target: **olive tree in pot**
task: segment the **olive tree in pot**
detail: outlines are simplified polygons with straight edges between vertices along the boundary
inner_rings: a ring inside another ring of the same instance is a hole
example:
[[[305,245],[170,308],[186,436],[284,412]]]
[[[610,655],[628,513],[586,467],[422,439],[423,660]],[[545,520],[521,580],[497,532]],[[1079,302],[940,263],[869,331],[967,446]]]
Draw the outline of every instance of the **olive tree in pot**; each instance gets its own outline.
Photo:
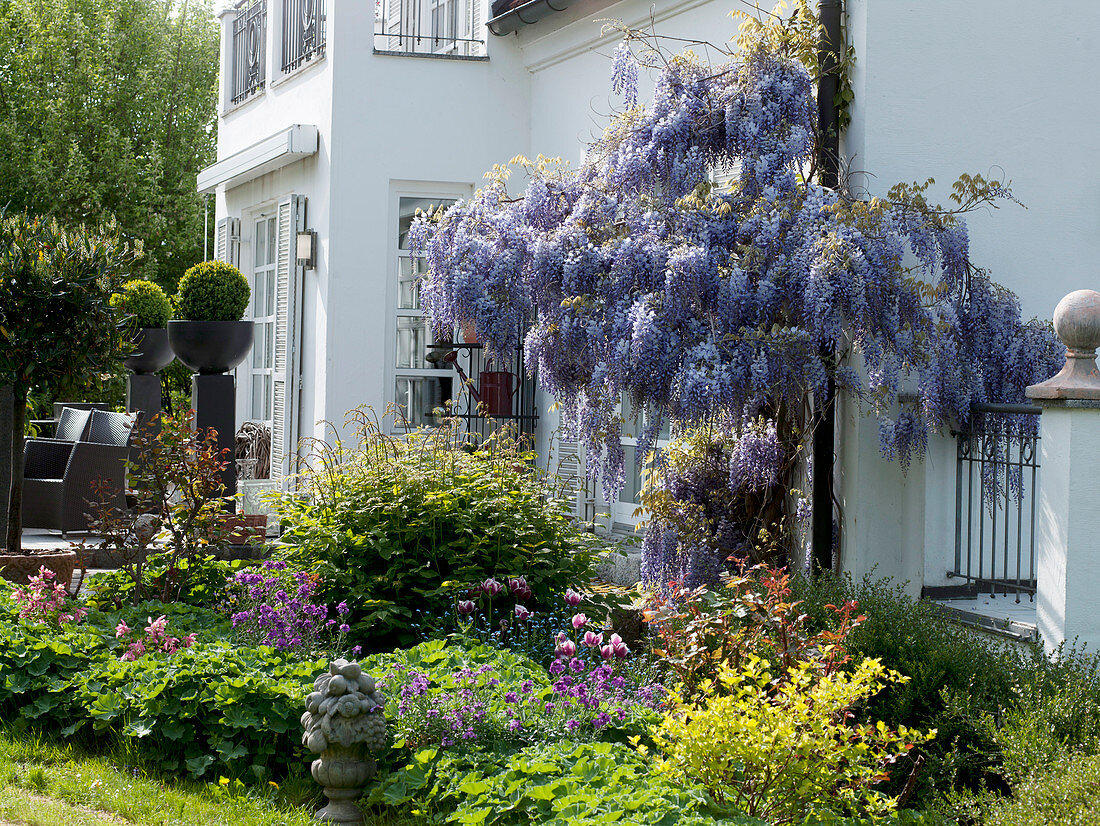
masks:
[[[216,430],[218,451],[227,450],[232,455],[236,430],[234,378],[228,372],[245,358],[253,345],[253,322],[241,320],[248,306],[250,290],[247,280],[238,269],[224,262],[213,261],[198,264],[188,270],[180,280],[176,302],[179,319],[168,322],[168,334],[171,347],[180,361],[192,371],[192,406],[195,412],[195,424],[201,430]],[[231,461],[221,473],[227,496],[236,492],[236,469]]]

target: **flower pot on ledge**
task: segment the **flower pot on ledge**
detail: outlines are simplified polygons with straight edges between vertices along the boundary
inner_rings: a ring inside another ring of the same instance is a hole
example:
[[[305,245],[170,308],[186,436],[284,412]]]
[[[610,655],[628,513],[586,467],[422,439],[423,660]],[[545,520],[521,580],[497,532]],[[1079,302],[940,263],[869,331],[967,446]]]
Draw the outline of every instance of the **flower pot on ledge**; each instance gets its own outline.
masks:
[[[250,321],[197,321],[173,320],[168,323],[168,337],[172,349],[183,364],[196,374],[206,375],[227,373],[245,358],[253,344],[254,324]]]

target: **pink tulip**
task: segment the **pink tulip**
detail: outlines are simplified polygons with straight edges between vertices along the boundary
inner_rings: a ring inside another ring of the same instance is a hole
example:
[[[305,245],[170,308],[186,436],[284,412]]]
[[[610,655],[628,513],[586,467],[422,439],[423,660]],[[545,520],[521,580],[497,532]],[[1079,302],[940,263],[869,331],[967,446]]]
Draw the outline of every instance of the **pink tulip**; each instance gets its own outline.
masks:
[[[585,626],[588,622],[586,615],[582,613],[578,613],[572,617],[572,625],[575,630],[579,630]]]
[[[588,647],[598,647],[603,643],[603,635],[592,631],[587,631],[584,636],[583,644]]]
[[[565,593],[565,600],[568,605],[572,607],[578,606],[582,600],[582,595],[570,588]]]
[[[515,619],[522,621],[528,619],[532,614],[528,609],[521,605],[515,605]]]
[[[473,614],[475,610],[475,605],[473,601],[469,600],[463,600],[458,602],[457,609],[459,614],[464,616]]]

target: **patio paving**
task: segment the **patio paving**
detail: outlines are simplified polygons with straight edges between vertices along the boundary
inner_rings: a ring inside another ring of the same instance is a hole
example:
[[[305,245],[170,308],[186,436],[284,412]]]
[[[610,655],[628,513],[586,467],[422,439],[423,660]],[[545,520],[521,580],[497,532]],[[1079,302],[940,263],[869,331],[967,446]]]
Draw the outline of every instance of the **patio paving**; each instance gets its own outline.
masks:
[[[42,550],[57,549],[64,550],[72,548],[79,549],[81,541],[92,547],[101,541],[101,537],[95,535],[70,533],[65,537],[61,537],[61,532],[52,530],[35,528],[23,529],[22,543],[24,550]],[[86,580],[94,574],[112,569],[100,568],[88,568]],[[78,569],[74,574],[74,582],[81,576]]]

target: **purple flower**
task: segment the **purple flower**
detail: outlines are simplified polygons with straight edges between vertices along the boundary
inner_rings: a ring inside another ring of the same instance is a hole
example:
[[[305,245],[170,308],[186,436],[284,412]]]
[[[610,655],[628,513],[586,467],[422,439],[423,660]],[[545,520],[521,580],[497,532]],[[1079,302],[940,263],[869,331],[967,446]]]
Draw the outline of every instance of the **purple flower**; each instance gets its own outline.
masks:
[[[516,605],[514,613],[517,620],[523,621],[529,619],[533,614],[525,607],[521,605]]]
[[[460,615],[466,616],[474,613],[475,609],[475,605],[473,601],[469,600],[463,600],[458,602],[457,610]]]
[[[529,599],[532,595],[532,591],[528,584],[523,576],[513,578],[509,579],[508,584],[511,593],[518,599],[524,600]]]
[[[362,650],[362,646],[356,644],[351,650],[353,655],[357,656],[361,654]]]
[[[339,632],[347,634],[350,630],[350,626],[345,623],[339,626]]]
[[[347,615],[350,611],[349,606],[348,608],[347,603],[342,601],[336,607],[337,612],[342,616]]]

